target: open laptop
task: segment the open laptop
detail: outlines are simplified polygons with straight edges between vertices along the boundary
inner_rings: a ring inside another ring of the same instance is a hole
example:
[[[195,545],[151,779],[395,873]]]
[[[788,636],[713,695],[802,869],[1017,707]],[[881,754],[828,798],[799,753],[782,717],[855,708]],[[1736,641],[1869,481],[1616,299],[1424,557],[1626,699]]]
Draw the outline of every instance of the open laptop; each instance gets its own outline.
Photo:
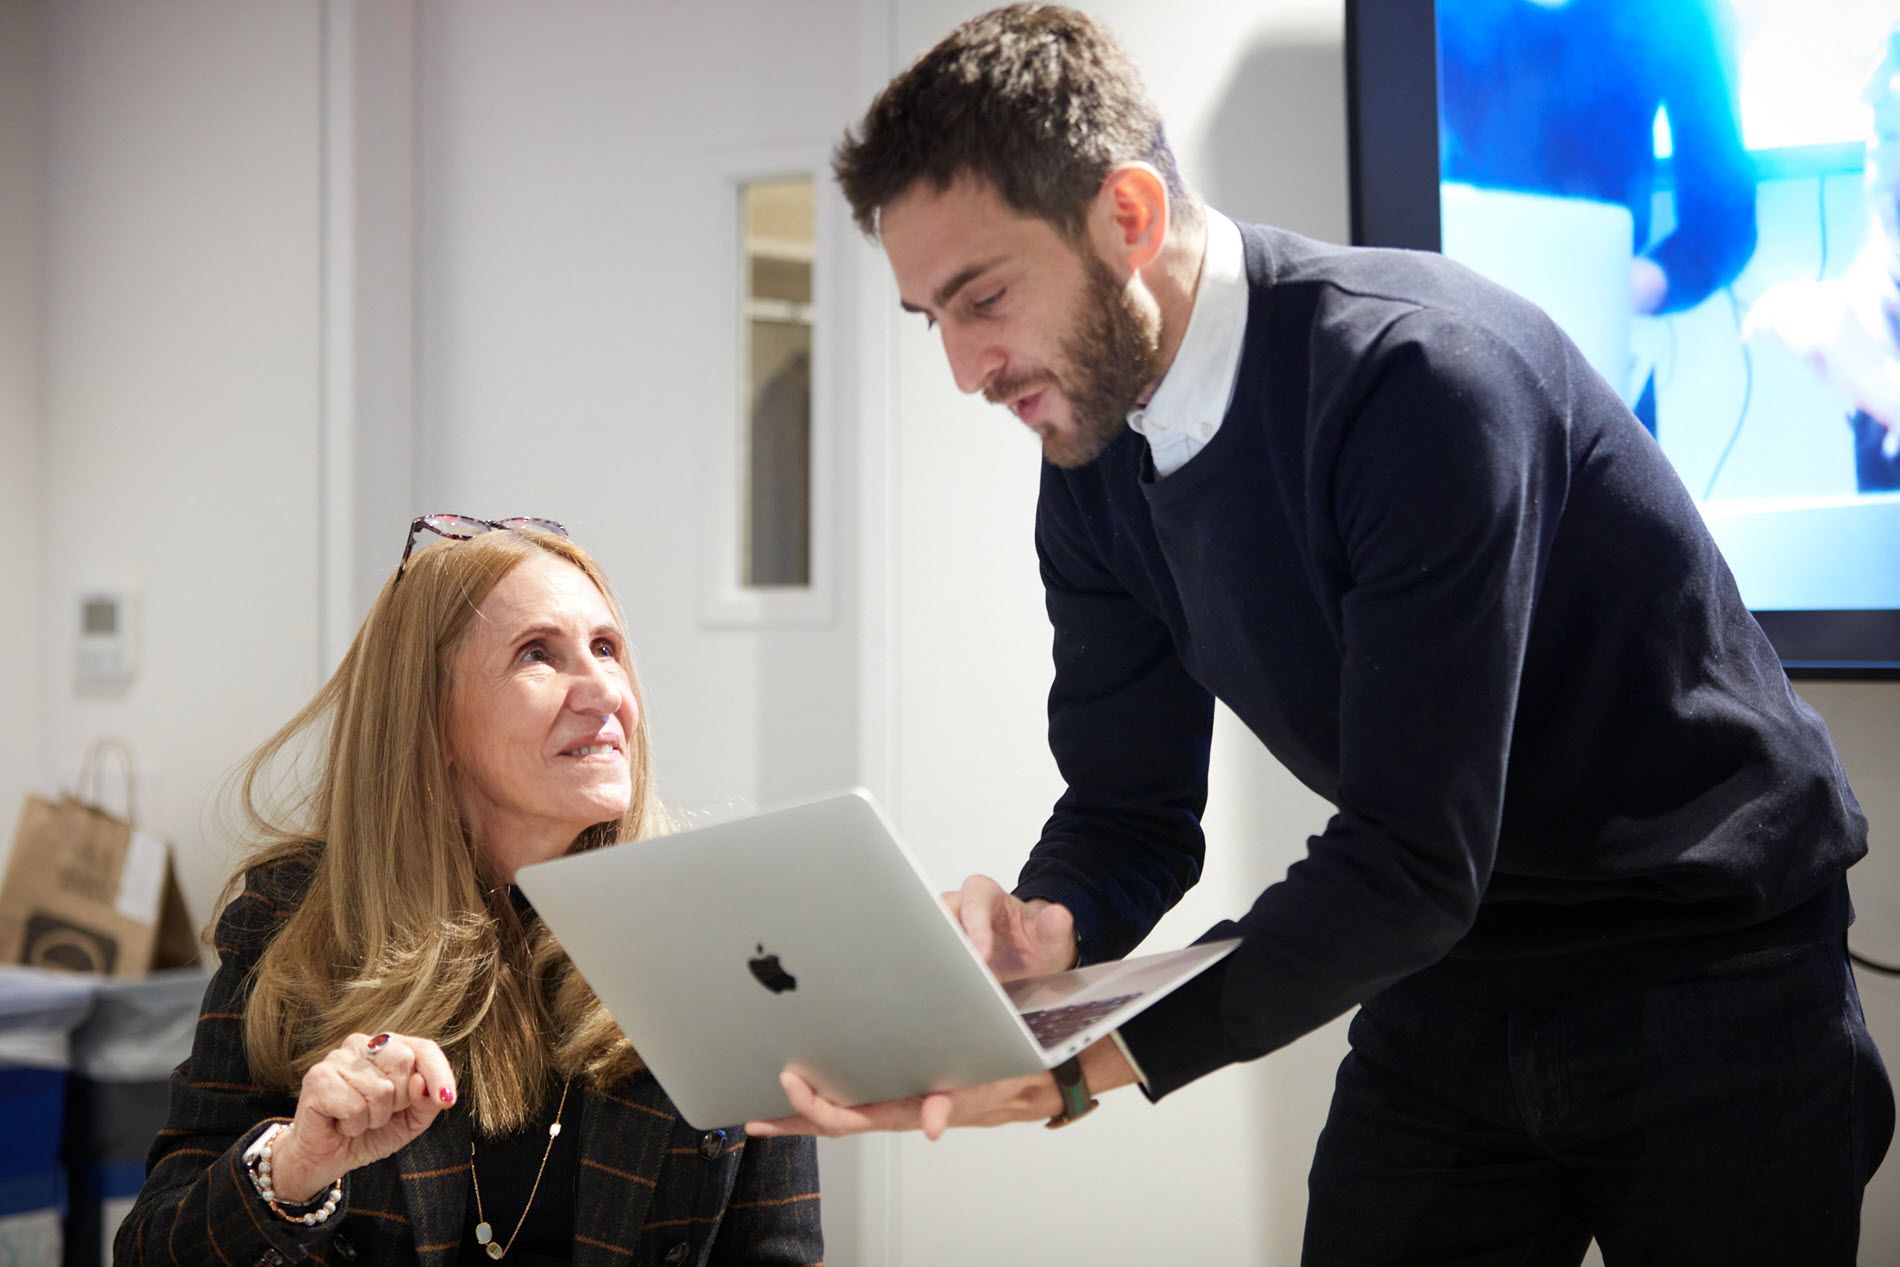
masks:
[[[791,1066],[834,1102],[855,1104],[1033,1074],[1072,1056],[1233,950],[1234,941],[1215,942],[1002,985],[990,973],[867,792],[854,790],[677,834],[583,853],[522,868],[516,880],[686,1119],[700,1129],[791,1113],[777,1076]]]

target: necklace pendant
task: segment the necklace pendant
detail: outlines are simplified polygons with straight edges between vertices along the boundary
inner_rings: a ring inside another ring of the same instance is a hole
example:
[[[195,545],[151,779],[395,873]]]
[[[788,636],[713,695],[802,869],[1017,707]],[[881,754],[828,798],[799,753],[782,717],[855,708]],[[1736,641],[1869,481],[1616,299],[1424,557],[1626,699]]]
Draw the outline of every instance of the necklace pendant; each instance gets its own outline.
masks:
[[[476,1239],[479,1244],[488,1245],[493,1241],[493,1231],[491,1225],[485,1221],[481,1221],[476,1225],[475,1232]]]
[[[500,1260],[504,1255],[504,1248],[498,1243],[491,1240],[486,1246],[486,1252],[491,1259]]]
[[[548,1132],[550,1138],[556,1137],[561,1133],[562,1125],[557,1119],[549,1125]]]

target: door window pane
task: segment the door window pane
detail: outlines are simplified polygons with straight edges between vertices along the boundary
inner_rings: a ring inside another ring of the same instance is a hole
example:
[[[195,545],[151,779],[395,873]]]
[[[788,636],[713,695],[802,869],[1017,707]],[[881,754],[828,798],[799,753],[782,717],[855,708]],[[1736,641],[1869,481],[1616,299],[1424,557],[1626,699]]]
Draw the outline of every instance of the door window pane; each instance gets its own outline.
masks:
[[[745,365],[747,376],[741,450],[741,584],[757,587],[805,587],[810,585],[811,519],[812,275],[815,250],[813,182],[808,178],[748,182],[742,187]]]

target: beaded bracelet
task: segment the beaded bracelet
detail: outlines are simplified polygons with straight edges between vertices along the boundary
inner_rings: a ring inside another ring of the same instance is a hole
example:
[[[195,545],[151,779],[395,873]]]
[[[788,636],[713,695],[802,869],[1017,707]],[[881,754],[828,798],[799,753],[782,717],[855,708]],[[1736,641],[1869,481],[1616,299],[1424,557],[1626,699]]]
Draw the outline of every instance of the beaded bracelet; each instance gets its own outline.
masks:
[[[316,1205],[316,1197],[309,1201],[280,1203],[276,1197],[272,1173],[272,1151],[275,1138],[291,1129],[289,1123],[273,1122],[246,1151],[244,1160],[257,1193],[273,1212],[288,1222],[311,1226],[324,1222],[334,1213],[342,1197],[341,1179],[335,1181],[323,1198],[321,1205],[302,1213],[293,1212],[284,1205]]]

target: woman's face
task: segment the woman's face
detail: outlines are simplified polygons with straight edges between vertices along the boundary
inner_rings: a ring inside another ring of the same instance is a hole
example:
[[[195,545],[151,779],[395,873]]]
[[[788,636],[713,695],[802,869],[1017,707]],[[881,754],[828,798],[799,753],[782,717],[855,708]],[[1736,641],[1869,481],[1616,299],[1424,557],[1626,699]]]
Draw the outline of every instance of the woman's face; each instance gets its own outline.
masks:
[[[445,739],[458,808],[473,840],[500,879],[511,883],[518,867],[562,855],[585,827],[624,815],[632,799],[628,746],[635,731],[637,708],[629,678],[620,661],[624,636],[602,594],[581,570],[551,554],[538,553],[514,567],[480,604],[454,654]]]

